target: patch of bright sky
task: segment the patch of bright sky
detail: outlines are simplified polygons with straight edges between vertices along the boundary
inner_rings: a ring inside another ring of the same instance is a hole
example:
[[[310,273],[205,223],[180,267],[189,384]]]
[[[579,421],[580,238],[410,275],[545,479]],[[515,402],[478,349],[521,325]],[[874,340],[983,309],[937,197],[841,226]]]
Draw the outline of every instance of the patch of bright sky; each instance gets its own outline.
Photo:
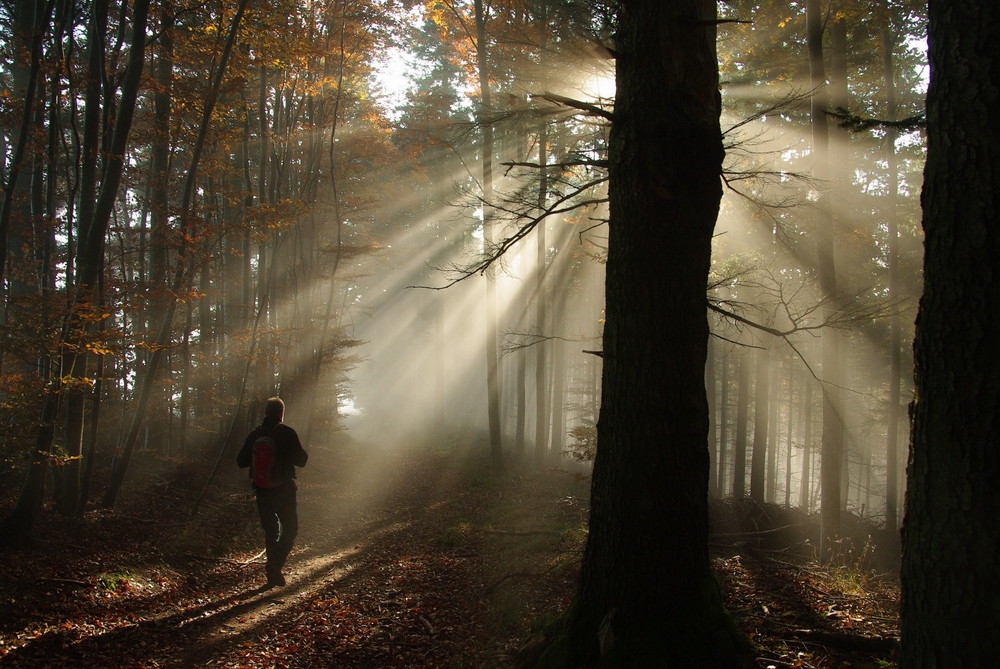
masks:
[[[422,73],[422,63],[416,59],[412,53],[401,47],[395,46],[385,50],[377,60],[375,66],[374,78],[380,91],[380,98],[393,119],[398,118],[399,113],[398,109],[406,102],[406,94],[408,90]]]
[[[928,45],[926,37],[911,37],[906,40],[906,45],[910,48],[922,54],[924,63],[920,71],[921,92],[926,94],[929,84],[930,72],[928,62]]]
[[[587,80],[582,87],[582,92],[585,97],[600,100],[610,100],[614,98],[616,89],[615,73],[613,67],[604,67],[600,73],[594,75]]]
[[[407,90],[412,87],[416,79],[426,74],[429,65],[416,57],[414,53],[402,45],[394,45],[384,49],[375,62],[373,77],[380,91],[379,95],[391,119],[396,120],[400,116],[399,108],[405,103]],[[398,10],[397,16],[401,25],[418,26],[424,21],[424,6],[420,4],[407,11]]]

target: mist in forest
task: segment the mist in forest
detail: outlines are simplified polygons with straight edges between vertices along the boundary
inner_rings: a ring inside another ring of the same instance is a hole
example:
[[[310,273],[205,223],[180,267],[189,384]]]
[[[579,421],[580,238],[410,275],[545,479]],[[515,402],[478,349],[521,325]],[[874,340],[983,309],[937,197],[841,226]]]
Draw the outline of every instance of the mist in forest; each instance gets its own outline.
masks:
[[[455,241],[446,235],[434,241],[410,233],[389,243],[380,256],[370,260],[381,278],[358,297],[361,307],[351,316],[351,335],[365,343],[358,347],[358,364],[349,374],[350,404],[344,408],[344,424],[352,437],[383,448],[452,447],[459,439],[479,444],[488,438],[485,330],[489,326],[485,309],[486,277],[476,273],[455,283],[457,267],[468,261],[469,250],[455,249]],[[509,450],[514,450],[517,385],[531,385],[524,377],[525,359],[534,360],[542,346],[564,357],[564,404],[580,404],[575,416],[567,416],[560,430],[565,434],[594,416],[583,408],[583,397],[593,393],[599,359],[582,351],[599,347],[601,270],[582,255],[586,248],[568,237],[569,223],[551,225],[550,238],[564,228],[560,247],[553,245],[546,250],[549,262],[576,261],[576,275],[553,287],[538,305],[534,251],[514,250],[491,275],[498,293],[500,360],[504,414],[504,435]],[[557,307],[567,317],[539,328],[531,316],[539,307],[548,315]],[[530,443],[535,432],[533,408],[524,422]],[[533,407],[536,389],[526,389],[525,407]],[[468,222],[454,221],[451,225],[462,226]],[[470,243],[481,244],[474,236]]]
[[[82,83],[71,68],[51,67],[52,88],[78,97],[71,124],[60,122],[58,101],[40,100],[29,154],[35,180],[20,175],[10,196],[15,220],[49,215],[46,232],[16,238],[5,267],[4,411],[28,424],[44,409],[63,427],[46,438],[73,497],[91,481],[125,481],[132,452],[145,463],[213,460],[256,423],[261,400],[277,393],[289,402],[288,418],[318,452],[349,442],[389,453],[420,448],[496,448],[494,433],[505,458],[535,467],[592,461],[599,409],[608,207],[609,127],[614,107],[614,56],[609,16],[570,7],[476,14],[471,2],[444,13],[429,5],[389,11],[371,2],[371,15],[306,10],[286,16],[252,6],[239,26],[232,14],[153,17],[144,56],[150,79],[118,92],[117,107],[84,106]],[[711,410],[711,493],[818,509],[823,434],[837,424],[843,508],[877,518],[887,514],[885,496],[900,497],[912,326],[920,277],[919,188],[924,149],[920,130],[871,126],[853,133],[814,111],[819,76],[831,105],[873,118],[904,117],[920,104],[926,83],[919,14],[902,12],[884,24],[849,21],[850,62],[827,39],[824,69],[808,59],[804,13],[720,26],[719,53],[726,162],[707,304],[712,335],[706,381]],[[128,106],[135,112],[119,193],[95,210],[78,189],[99,195],[105,166],[96,150],[79,160],[73,128]],[[27,70],[8,59],[4,65],[17,95],[4,96],[3,165],[10,166],[19,135],[14,101],[24,99]],[[83,58],[87,19],[53,28],[82,47],[66,56],[51,30],[42,37],[44,59]],[[24,470],[25,436],[1,443],[8,491]],[[51,400],[52,378],[74,379],[83,402]],[[79,235],[83,216],[106,233],[100,244]],[[104,68],[125,82],[128,61],[105,55]],[[102,277],[100,300],[92,300],[83,277]],[[127,36],[132,18],[113,16],[113,29]],[[239,34],[242,47],[225,52],[225,38]],[[470,34],[478,19],[485,42]]]
[[[809,113],[809,98],[793,87],[776,86],[759,112],[747,118],[726,110],[722,119],[728,145],[726,184],[713,252],[714,263],[709,294],[712,335],[706,379],[712,414],[712,492],[721,497],[751,495],[762,501],[816,511],[821,505],[822,436],[834,422],[842,456],[841,505],[845,510],[883,522],[886,514],[887,476],[894,477],[896,509],[901,508],[906,436],[905,406],[911,391],[909,351],[921,282],[922,241],[919,204],[921,152],[917,133],[863,140],[832,122],[825,128],[830,146],[824,156],[810,150],[817,130],[807,125],[796,128],[789,120]],[[836,251],[828,269],[822,268],[823,243]],[[761,452],[758,479],[755,485],[752,460]],[[885,446],[891,438],[896,452],[890,461]],[[895,425],[896,436],[890,437],[888,424]],[[736,89],[736,100],[749,92]]]

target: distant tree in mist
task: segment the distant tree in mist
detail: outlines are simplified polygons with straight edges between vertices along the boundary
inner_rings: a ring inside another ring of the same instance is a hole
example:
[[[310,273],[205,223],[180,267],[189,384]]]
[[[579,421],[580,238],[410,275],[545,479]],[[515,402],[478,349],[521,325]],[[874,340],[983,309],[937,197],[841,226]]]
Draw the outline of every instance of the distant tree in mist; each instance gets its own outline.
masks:
[[[419,34],[415,52],[445,78],[443,83],[429,77],[418,77],[402,110],[403,128],[397,142],[416,151],[420,167],[414,189],[425,195],[420,208],[434,217],[434,204],[462,218],[469,230],[479,230],[479,217],[468,215],[480,208],[491,237],[465,257],[456,260],[461,241],[434,258],[434,265],[449,272],[446,285],[479,275],[498,276],[502,301],[509,301],[511,284],[502,257],[533,234],[534,262],[528,265],[522,251],[517,303],[497,312],[496,328],[506,336],[498,366],[501,435],[516,454],[523,455],[531,421],[536,467],[563,457],[563,441],[569,422],[564,410],[584,382],[592,398],[591,370],[599,360],[567,361],[562,338],[574,339],[584,317],[573,313],[572,300],[592,300],[592,281],[581,281],[593,261],[578,262],[593,245],[587,234],[594,227],[588,220],[605,201],[601,160],[583,156],[605,153],[604,125],[577,120],[577,109],[549,97],[550,86],[566,90],[600,70],[580,32],[594,32],[583,4],[544,2],[493,4],[437,2],[427,6],[428,20]],[[462,63],[467,86],[478,86],[490,113],[453,97],[454,62]],[[460,196],[443,192],[441,180],[428,189],[418,180],[446,174]],[[475,120],[452,126],[450,136],[442,132],[444,124],[465,114]],[[592,403],[578,420],[592,420]],[[570,314],[570,318],[553,318],[554,309]],[[528,365],[534,366],[534,383],[528,383]],[[484,88],[480,82],[486,69],[490,87]],[[584,323],[590,337],[596,318]],[[469,169],[474,160],[486,167],[490,169]],[[483,27],[483,35],[469,31],[470,26]],[[491,441],[495,441],[495,425],[490,425]],[[572,59],[587,53],[584,63]],[[571,231],[583,228],[571,242]],[[472,251],[472,243],[466,239],[464,249]],[[490,399],[488,413],[497,414]],[[448,43],[437,46],[434,37]]]
[[[897,114],[913,116],[922,104],[923,55],[915,45],[923,30],[923,10],[917,2],[895,2],[873,23],[870,8],[849,4],[814,6],[818,28],[809,39],[807,6],[764,0],[740,0],[726,5],[729,16],[754,20],[721,26],[720,55],[728,158],[723,172],[727,187],[715,249],[712,301],[729,313],[711,321],[726,353],[742,357],[745,345],[770,347],[773,366],[790,354],[801,372],[791,392],[767,400],[778,405],[778,448],[785,448],[784,464],[777,462],[779,478],[784,465],[794,468],[787,484],[806,490],[807,507],[813,507],[812,467],[824,466],[830,479],[825,510],[828,528],[845,511],[880,521],[884,489],[894,489],[899,460],[886,450],[884,437],[897,434],[887,417],[907,392],[908,317],[915,312],[919,275],[919,182],[924,148],[918,133],[887,135],[885,128],[847,137],[832,114],[833,106],[846,104],[866,117],[888,117],[885,53],[891,54]],[[738,459],[731,456],[733,436],[749,426],[734,424],[716,432],[729,440],[712,446],[728,477]],[[733,406],[717,407],[716,418],[734,422],[736,374],[719,390]],[[820,127],[832,138],[836,170],[809,174],[824,163]],[[833,447],[826,459],[811,457],[824,430],[811,424],[813,415],[826,421],[827,444]],[[790,319],[799,332],[776,338],[755,326],[774,322],[775,330],[787,331]],[[824,347],[838,337],[840,354],[830,350],[824,363]],[[816,400],[833,399],[824,415]],[[816,246],[823,232],[823,263]],[[767,463],[773,458],[769,429]],[[807,46],[812,44],[816,52],[811,62]],[[894,160],[885,159],[890,141]],[[835,90],[840,100],[825,102]],[[732,317],[732,312],[745,317],[751,324]],[[810,65],[818,76],[810,82]],[[901,326],[891,333],[893,319]]]

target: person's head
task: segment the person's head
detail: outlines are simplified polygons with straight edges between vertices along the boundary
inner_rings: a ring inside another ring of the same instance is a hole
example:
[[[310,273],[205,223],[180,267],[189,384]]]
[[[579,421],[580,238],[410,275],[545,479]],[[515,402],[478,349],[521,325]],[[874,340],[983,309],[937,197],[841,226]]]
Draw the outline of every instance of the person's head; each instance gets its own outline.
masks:
[[[285,406],[283,401],[277,397],[273,397],[266,400],[264,407],[264,417],[274,417],[282,420]]]

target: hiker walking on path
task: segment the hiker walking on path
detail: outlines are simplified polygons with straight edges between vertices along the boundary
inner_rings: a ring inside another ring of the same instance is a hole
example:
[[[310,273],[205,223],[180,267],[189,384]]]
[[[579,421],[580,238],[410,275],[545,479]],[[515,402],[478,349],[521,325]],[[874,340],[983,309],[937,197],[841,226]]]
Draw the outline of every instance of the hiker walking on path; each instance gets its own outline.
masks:
[[[282,423],[285,405],[281,399],[273,397],[265,401],[263,422],[248,435],[237,457],[237,463],[241,468],[250,467],[250,475],[265,540],[267,587],[282,586],[286,584],[282,570],[298,530],[295,473],[295,466],[303,467],[309,459],[294,429]]]

